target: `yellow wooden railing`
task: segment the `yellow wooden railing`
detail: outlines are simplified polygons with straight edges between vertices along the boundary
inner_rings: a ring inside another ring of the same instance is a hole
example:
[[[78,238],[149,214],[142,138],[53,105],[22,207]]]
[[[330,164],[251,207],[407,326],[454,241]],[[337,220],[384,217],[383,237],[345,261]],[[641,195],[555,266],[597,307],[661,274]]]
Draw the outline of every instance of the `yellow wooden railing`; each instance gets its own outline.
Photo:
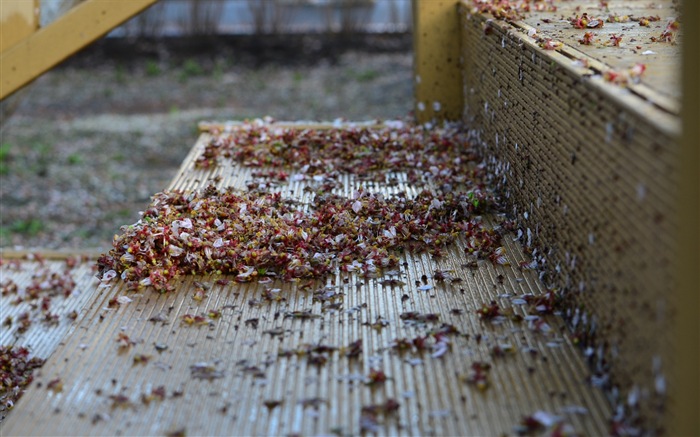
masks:
[[[669,429],[678,435],[700,435],[700,332],[700,258],[698,254],[700,248],[700,125],[697,121],[700,117],[700,62],[696,48],[700,46],[700,27],[691,24],[685,27],[685,41],[683,45],[682,97],[682,135],[679,170],[680,174],[679,195],[679,220],[678,239],[680,243],[675,267],[679,280],[677,321],[674,336],[677,340],[676,370],[671,383],[677,390],[676,416],[678,421],[669,424]],[[682,3],[684,15],[689,18],[700,17],[700,2],[687,0]]]
[[[39,2],[35,0],[1,0],[0,5],[0,16],[2,20],[2,41],[0,45],[0,99],[7,97],[68,57],[86,46],[128,19],[156,2],[158,0],[124,0],[118,1],[96,0],[85,0],[72,8],[46,27],[40,28],[38,14]]]

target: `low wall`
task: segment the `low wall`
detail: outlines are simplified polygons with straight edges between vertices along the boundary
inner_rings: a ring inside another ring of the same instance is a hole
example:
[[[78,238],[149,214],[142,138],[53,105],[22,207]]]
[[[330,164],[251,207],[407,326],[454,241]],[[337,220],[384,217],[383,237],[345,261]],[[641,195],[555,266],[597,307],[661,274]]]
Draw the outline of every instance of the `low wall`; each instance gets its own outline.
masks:
[[[482,147],[499,186],[523,234],[522,240],[534,256],[544,282],[562,296],[562,310],[575,340],[579,342],[591,365],[591,383],[603,387],[616,410],[613,427],[662,432],[668,418],[667,373],[673,356],[674,272],[677,185],[677,165],[680,128],[678,117],[624,87],[605,82],[595,69],[574,66],[575,52],[544,50],[527,33],[527,29],[471,14],[469,6],[461,5],[458,12],[461,20],[464,118],[475,129],[475,138]]]

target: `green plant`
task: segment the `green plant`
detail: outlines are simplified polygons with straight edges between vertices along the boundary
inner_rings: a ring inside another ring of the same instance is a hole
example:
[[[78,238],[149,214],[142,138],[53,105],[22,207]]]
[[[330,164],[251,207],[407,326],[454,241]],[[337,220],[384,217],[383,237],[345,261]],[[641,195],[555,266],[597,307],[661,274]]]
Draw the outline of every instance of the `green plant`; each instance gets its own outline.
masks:
[[[115,69],[115,81],[120,84],[124,84],[127,82],[126,77],[126,71],[125,67],[121,64],[117,64],[117,65]]]
[[[11,234],[10,230],[5,226],[0,226],[0,244],[4,246],[5,245],[9,244],[9,242]]]
[[[43,177],[48,174],[48,169],[53,160],[52,146],[42,142],[33,142],[31,147],[33,152],[35,153],[35,157],[29,166],[30,170],[39,176]]]
[[[479,204],[479,200],[476,197],[474,193],[475,192],[469,192],[467,195],[468,199],[472,205],[475,207],[473,208],[478,208]]]
[[[32,218],[33,219],[17,220],[10,225],[10,232],[17,233],[29,236],[35,236],[44,229],[44,225],[42,221],[38,219]]]
[[[0,175],[5,175],[9,173],[9,163],[11,155],[10,154],[11,145],[8,143],[2,143],[0,146]]]
[[[111,221],[115,220],[120,222],[130,217],[133,213],[132,209],[126,208],[120,208],[115,210],[106,212],[103,219],[107,221]]]
[[[182,65],[179,77],[181,81],[185,81],[191,77],[198,76],[204,74],[204,69],[196,60],[192,59],[187,59]]]
[[[67,163],[70,165],[77,165],[82,163],[83,161],[83,156],[77,153],[73,153],[67,156]]]
[[[362,82],[368,82],[373,80],[379,77],[379,72],[375,70],[366,70],[359,72],[355,75],[357,81]]]
[[[217,61],[214,66],[212,73],[214,78],[218,81],[222,79],[226,66],[225,67],[225,62],[218,60]]]
[[[159,65],[156,61],[152,60],[148,60],[145,67],[146,75],[149,76],[153,77],[157,76],[161,74],[161,70]]]
[[[50,146],[45,143],[37,141],[35,141],[32,145],[32,149],[39,154],[39,158],[47,158],[51,151],[51,146]]]
[[[264,91],[267,87],[267,82],[263,79],[256,75],[252,76],[254,77],[248,79],[249,83],[251,83],[253,87],[256,91]]]
[[[70,237],[81,239],[83,240],[89,238],[92,234],[92,232],[86,229],[77,229],[69,234],[69,235],[64,236],[64,241],[68,241],[72,238]]]

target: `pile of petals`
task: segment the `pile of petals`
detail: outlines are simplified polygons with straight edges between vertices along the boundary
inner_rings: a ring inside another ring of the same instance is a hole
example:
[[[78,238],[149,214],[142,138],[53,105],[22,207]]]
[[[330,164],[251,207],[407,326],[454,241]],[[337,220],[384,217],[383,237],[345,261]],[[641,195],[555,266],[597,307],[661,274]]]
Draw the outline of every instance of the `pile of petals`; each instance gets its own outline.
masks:
[[[495,18],[500,20],[515,21],[521,20],[524,14],[533,11],[541,11],[557,12],[557,7],[552,0],[472,0],[472,13],[490,14]]]
[[[439,194],[424,191],[413,198],[402,195],[387,197],[365,191],[356,191],[350,198],[333,195],[316,196],[310,205],[294,205],[277,193],[246,192],[238,193],[231,189],[220,190],[210,186],[202,190],[188,193],[174,191],[157,193],[137,224],[122,227],[122,234],[114,237],[112,250],[98,259],[99,276],[104,282],[119,276],[134,288],[151,286],[161,292],[173,290],[172,279],[188,274],[233,274],[238,282],[278,278],[289,281],[301,278],[318,278],[339,271],[356,271],[367,276],[377,276],[383,268],[397,266],[400,251],[417,252],[438,250],[453,242],[460,234],[467,242],[467,252],[479,258],[492,258],[499,250],[500,235],[492,229],[483,226],[479,215],[493,204],[492,196],[480,190]]]
[[[439,188],[449,183],[449,188],[469,184],[483,176],[483,168],[475,164],[479,157],[468,143],[466,131],[459,125],[448,125],[440,128],[394,122],[388,122],[388,126],[380,128],[350,128],[306,129],[247,123],[230,133],[215,133],[195,161],[197,168],[210,168],[221,164],[222,159],[230,159],[244,166],[271,169],[264,173],[268,178],[280,180],[293,179],[299,180],[308,179],[331,180],[343,174],[359,175],[363,178],[385,183],[396,171],[405,173],[408,181],[415,186],[421,186],[428,182]],[[292,170],[296,172],[292,177],[283,170]]]
[[[6,346],[0,346],[0,405],[7,409],[12,408],[17,400],[21,397],[27,386],[33,381],[33,371],[43,365],[44,361],[36,357],[30,358],[28,350],[24,347]]]

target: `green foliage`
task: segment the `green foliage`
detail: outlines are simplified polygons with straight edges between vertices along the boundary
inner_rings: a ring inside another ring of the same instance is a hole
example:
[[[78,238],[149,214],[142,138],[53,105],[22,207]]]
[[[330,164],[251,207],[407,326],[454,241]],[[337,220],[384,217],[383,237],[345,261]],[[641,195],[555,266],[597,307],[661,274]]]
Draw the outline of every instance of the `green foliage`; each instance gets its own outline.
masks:
[[[187,59],[182,66],[180,72],[179,79],[184,82],[185,81],[192,77],[199,76],[204,74],[204,69],[196,60],[192,59]]]
[[[34,142],[31,147],[33,152],[35,154],[33,160],[28,165],[28,169],[32,172],[41,177],[47,176],[49,167],[52,163],[53,159],[52,146],[42,142]]]
[[[119,209],[107,212],[104,217],[104,220],[109,221],[115,221],[122,222],[126,219],[132,216],[133,212],[130,208],[120,208]]]
[[[4,246],[10,244],[10,239],[11,233],[8,228],[4,226],[0,226],[0,245]]]
[[[73,153],[67,156],[67,163],[70,165],[76,165],[84,163],[83,162],[83,156],[77,153]]]
[[[148,60],[145,67],[146,75],[151,77],[155,77],[160,75],[161,74],[161,70],[159,65],[156,61],[152,60]]]
[[[9,173],[9,162],[11,157],[10,153],[11,145],[8,143],[2,143],[0,146],[0,175],[5,175]]]
[[[369,69],[370,70],[366,70],[356,73],[355,77],[358,82],[363,82],[361,83],[373,81],[380,76],[379,72],[375,70]]]
[[[479,200],[476,197],[473,192],[469,192],[467,196],[469,201],[471,202],[474,207],[474,208],[478,208],[479,204]]]
[[[223,78],[224,72],[226,68],[225,62],[223,62],[219,60],[218,59],[214,66],[212,73],[215,80],[219,81]]]
[[[127,74],[125,67],[121,64],[117,64],[117,65],[115,69],[115,81],[120,84],[126,84],[127,81],[126,76],[126,72]]]
[[[36,152],[38,153],[39,158],[48,158],[52,148],[51,146],[46,144],[46,143],[36,141],[32,145],[32,149]]]
[[[32,218],[33,219],[17,220],[10,225],[9,230],[10,232],[30,236],[35,236],[44,229],[44,224],[41,220]]]
[[[261,78],[256,75],[255,75],[249,80],[251,81],[247,83],[251,83],[253,87],[256,91],[263,91],[267,89],[268,85],[267,81]]]

